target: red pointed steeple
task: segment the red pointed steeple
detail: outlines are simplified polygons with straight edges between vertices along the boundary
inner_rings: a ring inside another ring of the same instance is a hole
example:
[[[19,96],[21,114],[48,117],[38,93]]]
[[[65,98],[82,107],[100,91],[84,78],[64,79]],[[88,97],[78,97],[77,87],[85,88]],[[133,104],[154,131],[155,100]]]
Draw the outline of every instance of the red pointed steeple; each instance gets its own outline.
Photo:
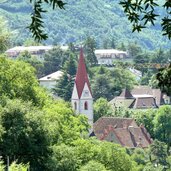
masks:
[[[88,87],[90,91],[91,94],[91,90],[89,81],[86,69],[86,67],[83,54],[83,50],[82,47],[80,51],[80,55],[79,59],[77,72],[75,82],[78,94],[79,99],[80,98],[82,94],[82,92],[84,88],[85,83],[87,83]]]

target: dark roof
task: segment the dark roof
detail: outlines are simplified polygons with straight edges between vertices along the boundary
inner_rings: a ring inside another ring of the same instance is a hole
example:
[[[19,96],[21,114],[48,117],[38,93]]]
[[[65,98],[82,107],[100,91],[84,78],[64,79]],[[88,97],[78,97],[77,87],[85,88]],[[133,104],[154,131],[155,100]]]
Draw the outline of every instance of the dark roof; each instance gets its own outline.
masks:
[[[139,86],[135,87],[135,88],[131,90],[131,92],[133,96],[136,95],[144,95],[142,94],[152,95],[156,100],[156,104],[159,105],[163,104],[164,103],[162,97],[163,95],[160,89],[152,89],[151,87],[147,86]]]
[[[135,101],[132,105],[131,108],[142,109],[143,109],[146,108],[144,109],[151,108],[158,108],[158,107],[154,98],[155,97],[137,97]]]
[[[130,99],[134,98],[128,89],[124,89],[120,95],[119,97],[127,99],[129,99],[132,98]]]
[[[105,117],[101,118],[94,124],[94,133],[98,139],[118,143],[123,146],[125,146],[131,148],[140,147],[145,148],[149,146],[152,142],[150,136],[146,130],[143,126],[138,127],[134,119],[128,118],[112,118],[114,117],[107,118],[103,118]],[[118,124],[118,127],[115,125]],[[113,134],[113,136],[110,135]],[[115,137],[114,139],[112,138]]]
[[[151,89],[150,87],[146,86],[141,86],[134,88],[130,94],[130,91],[128,89],[124,89],[120,95],[120,96],[115,97],[114,99],[110,101],[111,104],[118,107],[119,106],[123,106],[129,108],[147,109],[150,108],[156,108],[160,105],[163,104],[161,99],[162,95],[160,89]]]

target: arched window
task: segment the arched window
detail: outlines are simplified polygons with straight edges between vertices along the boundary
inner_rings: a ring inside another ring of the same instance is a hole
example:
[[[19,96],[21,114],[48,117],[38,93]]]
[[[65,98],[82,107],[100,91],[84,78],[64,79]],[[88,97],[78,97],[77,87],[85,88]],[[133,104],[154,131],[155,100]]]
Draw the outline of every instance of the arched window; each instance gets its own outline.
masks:
[[[88,103],[87,100],[84,104],[84,110],[88,110]]]
[[[77,110],[77,102],[74,102],[74,109]]]

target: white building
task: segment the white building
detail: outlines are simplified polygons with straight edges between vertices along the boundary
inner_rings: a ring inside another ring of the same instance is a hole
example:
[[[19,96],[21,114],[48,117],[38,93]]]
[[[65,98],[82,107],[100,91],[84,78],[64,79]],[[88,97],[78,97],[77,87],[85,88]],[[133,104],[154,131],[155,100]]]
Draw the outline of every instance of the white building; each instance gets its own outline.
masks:
[[[20,53],[22,53],[26,51],[30,53],[32,55],[36,55],[38,60],[43,60],[43,54],[44,54],[48,51],[53,49],[54,48],[56,47],[52,46],[27,46],[29,47],[21,46],[17,46],[15,47],[14,47],[10,49],[7,50],[6,53],[9,57],[14,58],[14,59],[18,57]],[[68,46],[61,46],[59,47],[63,50],[67,50],[68,48]]]
[[[53,73],[44,77],[40,78],[39,81],[40,85],[48,89],[49,90],[53,89],[55,87],[56,83],[61,77],[63,74],[63,72],[61,71],[57,71]]]
[[[124,60],[129,58],[128,55],[129,54],[125,51],[122,51],[114,49],[97,49],[96,51],[95,49],[95,54],[97,58],[98,62],[98,64],[101,64],[112,65],[114,61],[119,60]]]
[[[88,77],[84,60],[83,54],[83,50],[81,48],[80,55],[77,72],[75,82],[73,91],[71,101],[73,109],[75,110],[77,114],[83,114],[86,116],[87,116],[89,124],[90,124],[91,128],[90,130],[92,130],[93,126],[93,99],[92,94]]]

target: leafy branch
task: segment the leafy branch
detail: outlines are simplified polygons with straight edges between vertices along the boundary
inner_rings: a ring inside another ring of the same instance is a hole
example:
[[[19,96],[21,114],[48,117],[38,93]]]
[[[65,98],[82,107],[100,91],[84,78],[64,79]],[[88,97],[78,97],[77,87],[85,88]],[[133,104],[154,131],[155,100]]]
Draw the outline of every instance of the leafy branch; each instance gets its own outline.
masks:
[[[65,3],[61,0],[30,0],[30,3],[34,3],[33,7],[33,11],[31,15],[32,22],[31,23],[29,27],[28,27],[32,34],[35,40],[39,41],[40,42],[41,40],[45,40],[49,37],[48,36],[46,33],[45,34],[43,29],[44,27],[43,25],[44,23],[42,19],[42,14],[46,12],[48,12],[42,8],[44,7],[42,7],[44,3],[49,4],[50,4],[50,7],[51,5],[53,9],[60,8],[60,9],[64,9],[64,5],[67,3]]]
[[[150,23],[150,24],[154,25],[155,24],[154,22],[159,15],[155,13],[155,7],[156,7],[159,5],[153,1],[155,0],[121,0],[120,5],[124,8],[124,12],[125,12],[128,18],[128,19],[132,24],[133,28],[132,30],[133,32],[136,31],[140,32],[143,28],[146,28],[146,25]]]

